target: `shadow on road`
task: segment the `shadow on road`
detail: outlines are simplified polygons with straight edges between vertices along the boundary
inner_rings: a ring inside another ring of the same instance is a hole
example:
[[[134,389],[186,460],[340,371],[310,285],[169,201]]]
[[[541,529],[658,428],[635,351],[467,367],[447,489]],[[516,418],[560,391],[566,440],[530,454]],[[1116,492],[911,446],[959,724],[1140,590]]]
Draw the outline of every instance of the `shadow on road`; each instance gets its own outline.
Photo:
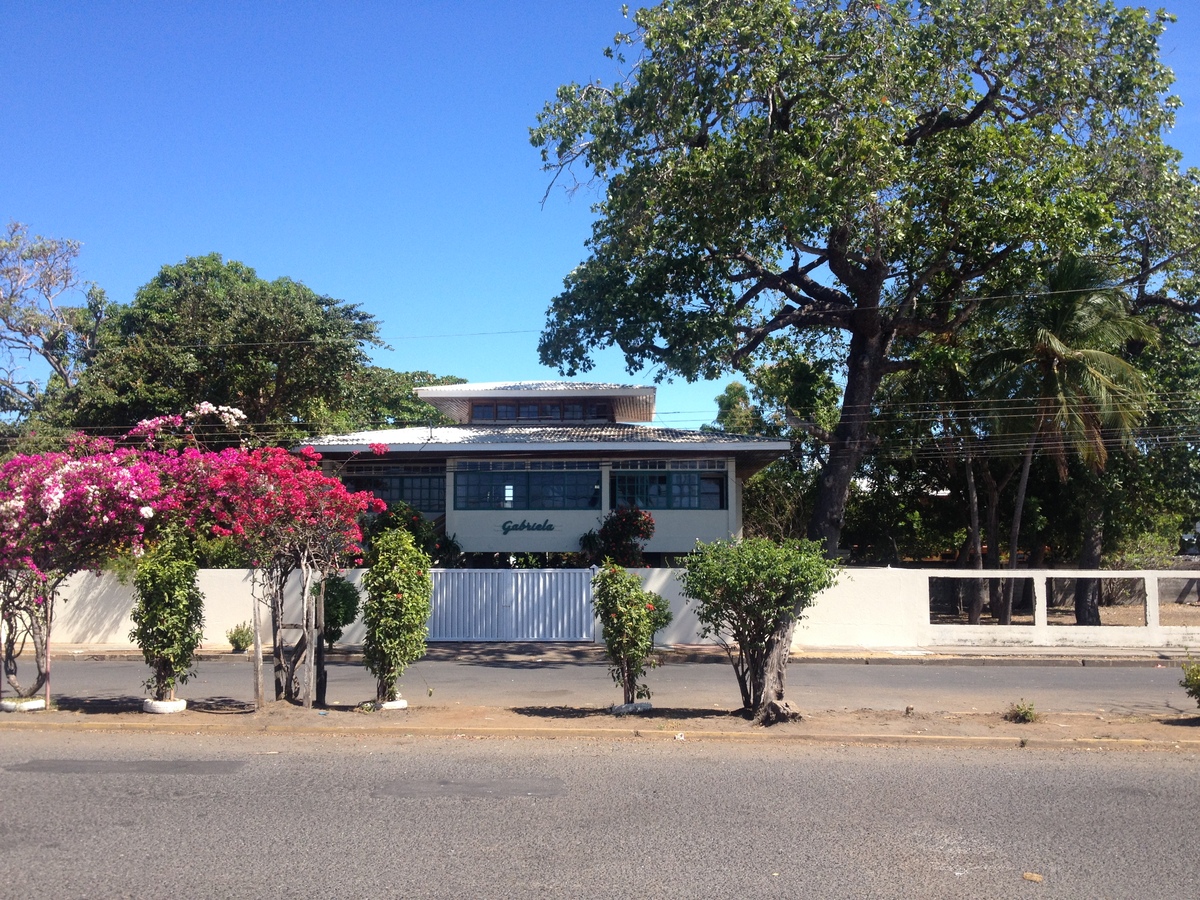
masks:
[[[692,719],[743,718],[740,710],[671,707],[655,708],[642,712],[625,716],[614,716],[609,707],[599,708],[556,706],[528,706],[526,707],[512,707],[511,711],[517,714],[536,718],[579,719],[603,716],[618,719],[632,721],[647,719]]]
[[[144,697],[135,695],[99,698],[95,697],[83,697],[62,694],[53,696],[53,704],[59,711],[86,714],[106,714],[136,712],[141,710]],[[189,698],[187,709],[193,711],[217,714],[233,714],[254,713],[254,703],[226,697],[209,697],[200,699]]]

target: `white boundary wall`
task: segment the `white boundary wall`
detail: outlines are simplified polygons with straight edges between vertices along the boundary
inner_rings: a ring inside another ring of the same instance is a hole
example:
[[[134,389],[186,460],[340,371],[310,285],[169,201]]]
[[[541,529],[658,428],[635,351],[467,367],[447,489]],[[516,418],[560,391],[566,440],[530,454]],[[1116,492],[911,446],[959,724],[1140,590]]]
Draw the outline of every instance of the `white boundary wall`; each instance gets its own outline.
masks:
[[[1017,570],[1016,577],[1033,579],[1035,592],[1035,624],[1010,626],[929,624],[929,578],[1007,577],[1009,572],[935,569],[850,568],[843,571],[837,585],[820,596],[798,627],[793,646],[798,653],[807,648],[1025,647],[1200,648],[1200,627],[1162,626],[1159,620],[1160,592],[1166,603],[1198,591],[1200,571],[1143,570],[1127,571]],[[130,648],[132,590],[109,573],[99,577],[83,573],[67,581],[57,606],[52,643]],[[1146,626],[1052,626],[1047,623],[1046,578],[1143,578],[1146,586]],[[245,570],[201,570],[199,582],[205,597],[204,649],[228,647],[225,631],[252,616],[249,572]],[[699,643],[695,610],[681,594],[676,569],[638,569],[645,585],[669,601],[675,620],[658,638],[663,645]],[[289,584],[287,621],[301,622],[298,577]],[[360,620],[346,629],[340,644],[351,646],[361,644],[364,634]],[[363,570],[353,570],[346,575],[357,584]],[[552,578],[554,569],[542,574]]]

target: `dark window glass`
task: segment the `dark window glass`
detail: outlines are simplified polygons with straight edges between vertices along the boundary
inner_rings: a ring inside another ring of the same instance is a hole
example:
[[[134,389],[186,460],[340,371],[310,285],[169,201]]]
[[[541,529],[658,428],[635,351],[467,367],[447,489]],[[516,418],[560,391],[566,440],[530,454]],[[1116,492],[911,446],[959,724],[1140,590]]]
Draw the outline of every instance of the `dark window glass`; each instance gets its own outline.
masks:
[[[568,402],[563,405],[563,418],[566,420],[581,420],[584,416],[584,407],[582,403]]]
[[[561,411],[559,403],[543,403],[541,406],[541,418],[548,419],[556,420],[561,418]]]
[[[349,491],[368,491],[389,505],[399,501],[403,501],[424,514],[442,514],[445,510],[445,475],[418,475],[414,476],[350,476],[343,480]]]
[[[517,405],[514,403],[496,403],[496,420],[511,420],[517,418]]]
[[[526,473],[510,471],[505,472],[470,471],[455,473],[455,508],[462,510],[514,509],[527,509]]]
[[[648,510],[663,509],[727,509],[724,476],[685,471],[662,472],[646,471],[617,471],[611,477],[612,504],[616,507],[635,507]]]
[[[539,404],[535,403],[521,403],[519,406],[519,419],[537,419],[539,415]]]
[[[529,509],[597,509],[600,504],[600,484],[598,471],[539,471],[529,473]]]
[[[598,509],[600,505],[599,469],[588,470],[578,469],[492,471],[488,470],[461,470],[455,474],[455,508],[461,510],[512,509],[523,510],[562,510]]]
[[[705,474],[700,476],[700,509],[727,509],[726,494],[726,479],[724,475],[710,474]]]
[[[491,421],[495,418],[493,405],[489,403],[475,403],[472,407],[472,421]]]
[[[589,402],[587,405],[587,419],[594,419],[607,420],[611,418],[610,411],[610,405],[606,402]]]

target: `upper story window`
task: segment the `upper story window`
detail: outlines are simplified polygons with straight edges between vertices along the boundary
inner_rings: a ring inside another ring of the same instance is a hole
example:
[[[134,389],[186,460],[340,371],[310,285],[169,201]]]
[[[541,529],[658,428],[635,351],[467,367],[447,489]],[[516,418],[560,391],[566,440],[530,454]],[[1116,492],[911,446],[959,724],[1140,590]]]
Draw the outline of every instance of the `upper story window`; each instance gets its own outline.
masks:
[[[599,464],[593,462],[473,462],[461,463],[454,475],[454,505],[456,510],[583,510],[599,508],[601,496]]]
[[[727,483],[725,471],[726,463],[723,459],[704,460],[628,460],[613,463],[610,487],[613,507],[635,507],[648,510],[681,509],[718,510],[728,509]]]
[[[565,400],[543,400],[536,398],[517,398],[513,400],[495,401],[472,401],[471,406],[471,422],[485,424],[513,421],[549,423],[566,422],[615,422],[613,407],[611,401],[584,398]]]

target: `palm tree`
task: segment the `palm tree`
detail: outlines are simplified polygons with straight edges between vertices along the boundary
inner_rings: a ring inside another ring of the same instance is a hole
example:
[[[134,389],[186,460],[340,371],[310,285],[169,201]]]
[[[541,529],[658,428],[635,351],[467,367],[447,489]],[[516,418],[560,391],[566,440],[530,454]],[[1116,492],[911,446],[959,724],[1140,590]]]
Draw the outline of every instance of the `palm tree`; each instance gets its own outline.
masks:
[[[1143,375],[1118,355],[1130,340],[1148,341],[1155,335],[1151,326],[1129,314],[1123,294],[1113,286],[1102,267],[1089,260],[1072,256],[1061,259],[1048,271],[1044,283],[1000,314],[998,335],[1005,345],[982,356],[981,367],[990,376],[988,387],[995,409],[1009,413],[995,416],[1000,426],[1007,426],[1012,447],[1021,447],[1022,459],[1008,546],[1010,569],[1015,569],[1025,495],[1033,458],[1039,451],[1050,456],[1065,481],[1069,454],[1076,453],[1095,474],[1103,470],[1112,440],[1127,441],[1148,400]],[[1006,582],[1000,614],[1001,624],[1011,624],[1014,579]],[[1082,611],[1076,604],[1079,624],[1099,624],[1097,612]],[[1011,418],[1012,401],[1022,401],[1026,415]]]

